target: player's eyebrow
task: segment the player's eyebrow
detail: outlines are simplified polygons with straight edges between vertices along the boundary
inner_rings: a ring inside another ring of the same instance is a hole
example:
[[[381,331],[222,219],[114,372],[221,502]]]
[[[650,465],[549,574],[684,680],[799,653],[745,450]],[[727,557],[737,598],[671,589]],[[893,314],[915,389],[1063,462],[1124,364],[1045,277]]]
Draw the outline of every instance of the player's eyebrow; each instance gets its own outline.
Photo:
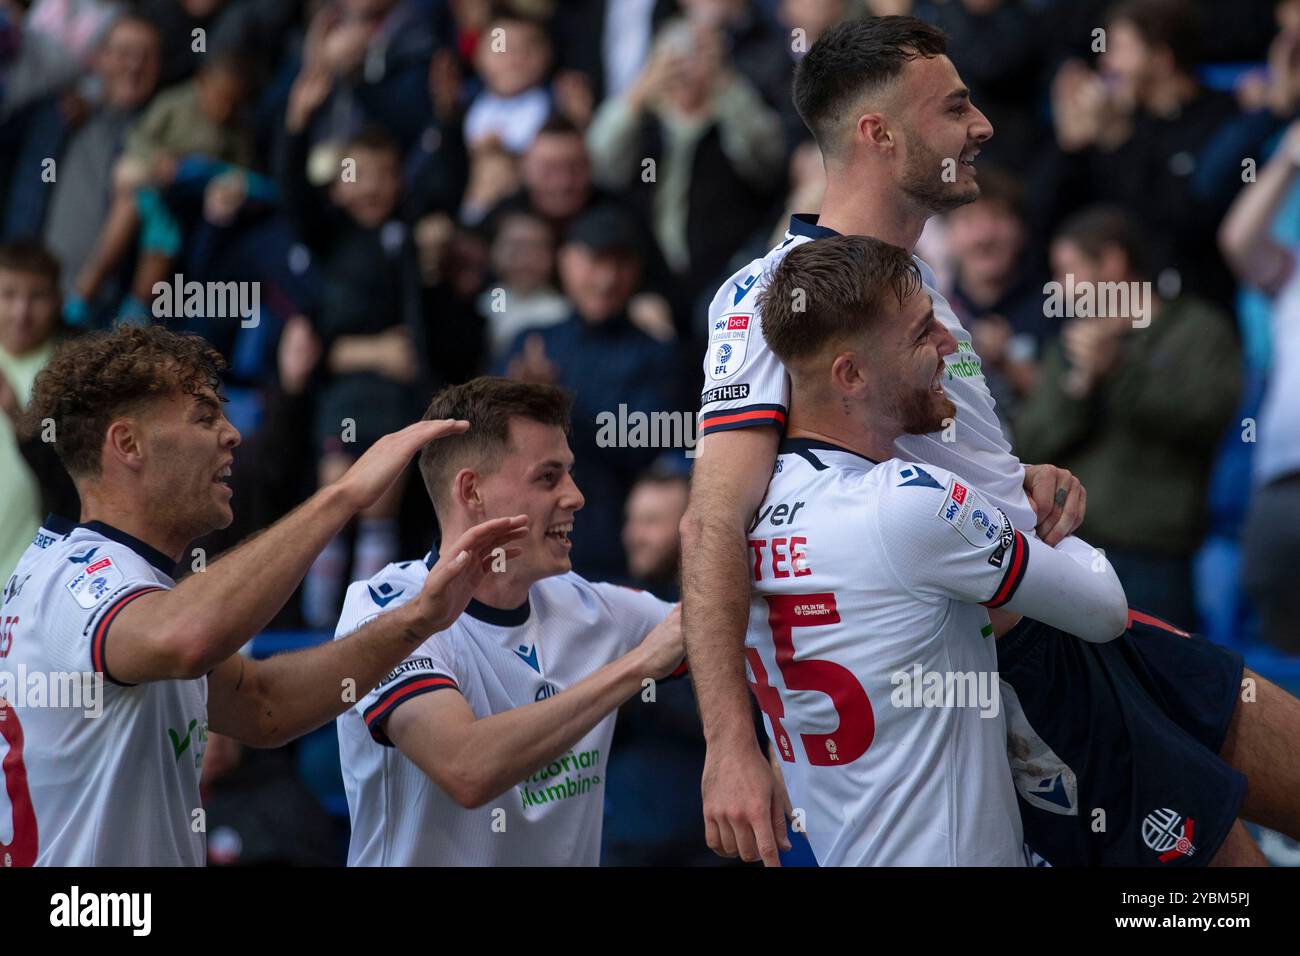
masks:
[[[943,99],[948,100],[967,101],[971,98],[969,89],[963,86],[955,89],[946,95]]]
[[[197,395],[195,398],[195,407],[196,411],[220,411],[220,404],[210,396],[204,395]]]
[[[538,473],[553,469],[558,469],[564,471],[571,471],[574,463],[571,461],[566,464],[564,461],[557,459],[551,459],[538,464],[535,468],[535,472]]]

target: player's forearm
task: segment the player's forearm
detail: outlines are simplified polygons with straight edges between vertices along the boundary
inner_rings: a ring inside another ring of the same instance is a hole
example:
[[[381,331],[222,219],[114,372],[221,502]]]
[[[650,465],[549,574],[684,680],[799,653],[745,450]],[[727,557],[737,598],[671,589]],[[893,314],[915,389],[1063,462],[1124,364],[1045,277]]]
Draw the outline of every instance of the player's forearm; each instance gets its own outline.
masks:
[[[463,769],[470,778],[460,782],[459,790],[468,806],[478,806],[508,790],[541,767],[559,757],[640,688],[643,680],[654,675],[639,648],[608,664],[570,688],[550,698],[473,722],[461,743],[460,757],[447,764]]]
[[[682,523],[682,550],[683,624],[687,653],[706,740],[730,744],[755,741],[752,716],[744,667],[743,648],[748,619],[750,584],[744,533],[726,519],[700,514],[700,509],[691,510]]]
[[[1066,551],[1056,550],[1033,537],[1027,538],[1028,554],[1024,576],[1012,597],[1004,606],[1005,611],[1022,614],[1090,642],[1106,642],[1122,634],[1127,624],[1127,600],[1122,585],[1110,564],[1100,554],[1086,564]]]
[[[183,643],[181,655],[192,677],[201,675],[236,651],[275,616],[305,575],[312,561],[355,512],[338,485],[324,488],[284,518],[201,571],[194,572],[157,602],[164,630],[170,625]]]
[[[258,664],[256,702],[260,735],[256,741],[245,741],[263,747],[278,747],[338,716],[385,677],[428,637],[409,603],[377,617],[348,637],[298,652],[278,656]]]

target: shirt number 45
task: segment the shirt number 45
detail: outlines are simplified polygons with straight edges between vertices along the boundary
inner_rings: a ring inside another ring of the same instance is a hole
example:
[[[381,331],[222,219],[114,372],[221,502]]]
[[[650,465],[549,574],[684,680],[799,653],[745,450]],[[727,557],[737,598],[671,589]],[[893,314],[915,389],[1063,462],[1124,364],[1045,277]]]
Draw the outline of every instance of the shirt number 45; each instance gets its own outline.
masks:
[[[809,690],[826,694],[831,700],[839,720],[839,728],[828,734],[799,733],[809,761],[813,766],[841,766],[853,762],[866,752],[874,737],[874,713],[865,689],[849,669],[828,660],[794,660],[793,629],[837,625],[840,621],[833,592],[801,595],[768,595],[769,621],[775,648],[775,658],[786,688],[791,691]],[[795,760],[791,740],[783,725],[786,710],[777,689],[769,683],[766,669],[757,650],[746,647],[745,654],[756,681],[749,685],[759,705],[770,719],[778,751],[786,762]]]

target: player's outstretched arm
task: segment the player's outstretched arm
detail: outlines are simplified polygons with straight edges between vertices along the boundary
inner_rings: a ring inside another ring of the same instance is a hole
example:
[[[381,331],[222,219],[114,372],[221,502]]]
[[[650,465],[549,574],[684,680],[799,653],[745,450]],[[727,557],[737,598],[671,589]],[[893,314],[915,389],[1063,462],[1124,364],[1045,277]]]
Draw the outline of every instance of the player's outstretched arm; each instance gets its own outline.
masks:
[[[527,516],[487,520],[464,533],[443,555],[430,571],[417,598],[379,616],[347,637],[314,648],[257,662],[236,655],[222,662],[209,676],[209,716],[211,728],[253,746],[277,747],[339,715],[387,674],[432,634],[445,629],[461,614],[493,562],[495,549],[501,548],[507,561],[523,552],[510,544],[527,533]]]
[[[290,514],[171,589],[148,593],[126,606],[112,622],[111,634],[105,642],[106,670],[115,680],[126,683],[201,677],[231,655],[272,619],[300,582],[316,556],[353,515],[377,501],[427,442],[468,429],[468,422],[422,421],[380,439],[336,482],[319,491]]]
[[[459,692],[423,694],[406,701],[387,718],[385,732],[393,744],[461,807],[478,808],[564,753],[618,706],[640,690],[645,678],[659,679],[673,672],[684,656],[679,609],[674,609],[635,649],[551,698],[479,719]]]
[[[1128,609],[1125,593],[1112,567],[1101,554],[1086,563],[1021,532],[975,488],[947,472],[933,468],[933,475],[907,462],[892,462],[882,466],[883,501],[873,525],[879,537],[880,551],[901,587],[922,601],[956,600],[1025,615],[1091,642],[1106,642],[1120,635],[1126,629]]]
[[[694,470],[689,507],[681,523],[683,608],[686,646],[707,744],[702,790],[707,844],[718,854],[778,865],[778,845],[786,846],[784,818],[768,764],[757,745],[745,675],[743,648],[749,613],[750,575],[747,561],[746,528],[764,496],[775,463],[779,434],[775,428],[754,427],[708,434],[700,444]]]

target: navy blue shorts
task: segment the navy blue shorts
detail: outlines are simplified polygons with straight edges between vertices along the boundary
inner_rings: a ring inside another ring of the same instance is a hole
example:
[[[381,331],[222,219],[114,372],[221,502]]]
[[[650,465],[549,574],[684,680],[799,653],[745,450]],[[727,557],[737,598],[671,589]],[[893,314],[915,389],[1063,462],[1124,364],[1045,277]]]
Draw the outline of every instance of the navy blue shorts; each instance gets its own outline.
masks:
[[[1134,610],[1126,633],[1112,642],[1094,645],[1027,618],[996,642],[1009,737],[1008,744],[1027,845],[1054,866],[1203,866],[1214,856],[1238,816],[1247,778],[1218,757],[1235,708],[1243,671],[1241,655]]]

